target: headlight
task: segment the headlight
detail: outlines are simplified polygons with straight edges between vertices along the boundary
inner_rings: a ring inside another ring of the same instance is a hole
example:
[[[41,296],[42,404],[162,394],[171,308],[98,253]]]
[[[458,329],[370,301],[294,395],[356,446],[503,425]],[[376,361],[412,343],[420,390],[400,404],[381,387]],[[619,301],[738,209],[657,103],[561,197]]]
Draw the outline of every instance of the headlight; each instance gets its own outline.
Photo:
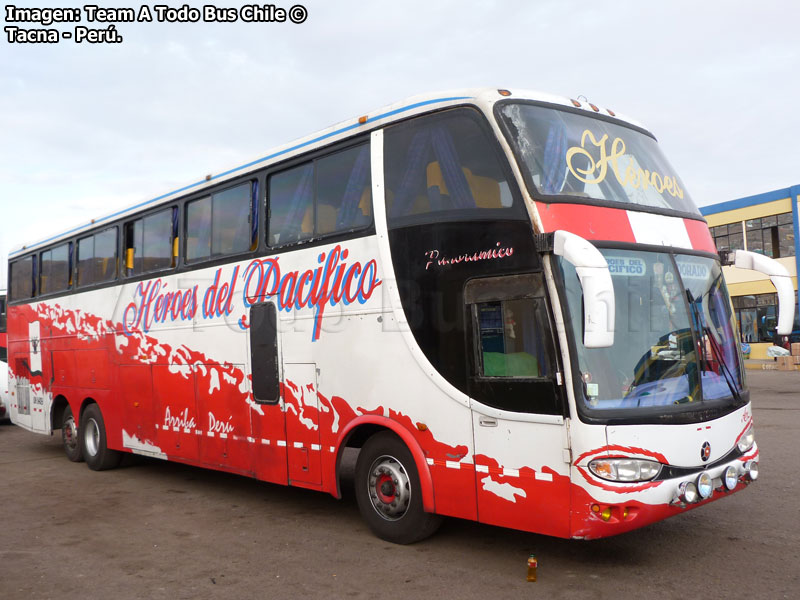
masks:
[[[653,461],[637,459],[609,458],[607,459],[595,459],[588,464],[589,468],[596,476],[606,480],[620,482],[629,482],[646,481],[651,480],[659,474],[662,466],[661,464]]]
[[[753,446],[754,442],[754,429],[752,423],[750,425],[743,435],[740,437],[737,443],[738,450],[742,453],[747,452]]]

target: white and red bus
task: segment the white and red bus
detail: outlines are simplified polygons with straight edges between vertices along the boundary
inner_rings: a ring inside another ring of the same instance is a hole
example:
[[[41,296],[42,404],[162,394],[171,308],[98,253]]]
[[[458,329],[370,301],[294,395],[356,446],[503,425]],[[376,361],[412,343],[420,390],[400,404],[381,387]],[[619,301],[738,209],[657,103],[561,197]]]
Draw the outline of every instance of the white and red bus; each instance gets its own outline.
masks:
[[[750,401],[721,264],[704,220],[649,132],[631,120],[586,102],[515,90],[465,90],[408,99],[273,150],[263,157],[29,246],[10,255],[8,331],[12,421],[36,433],[61,432],[67,456],[97,471],[116,466],[126,451],[250,476],[340,495],[340,464],[345,447],[359,448],[354,490],[363,518],[378,536],[401,544],[423,539],[446,515],[561,537],[596,538],[628,531],[736,492],[758,476]],[[792,324],[793,292],[786,293],[787,274],[766,257],[740,252],[735,262],[770,273],[783,301],[781,327]]]
[[[6,289],[0,289],[0,361],[5,363],[7,360],[7,345],[6,322]]]

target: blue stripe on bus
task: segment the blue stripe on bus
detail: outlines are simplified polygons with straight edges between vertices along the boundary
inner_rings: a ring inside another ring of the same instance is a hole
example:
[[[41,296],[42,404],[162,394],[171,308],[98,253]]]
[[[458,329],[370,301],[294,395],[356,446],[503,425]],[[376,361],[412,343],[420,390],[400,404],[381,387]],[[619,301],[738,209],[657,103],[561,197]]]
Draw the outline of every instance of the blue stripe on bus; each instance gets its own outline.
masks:
[[[424,106],[438,103],[469,99],[471,97],[452,97],[423,101],[368,118],[364,123],[357,123],[317,137],[313,139],[231,169],[213,176],[209,179],[196,182],[149,200],[140,203],[95,220],[91,225],[95,226],[118,216],[146,206],[168,197],[191,189],[198,186],[280,156],[340,134],[360,127],[365,124]],[[89,227],[89,225],[82,225],[30,245],[30,247],[38,246]],[[9,257],[28,251],[30,248],[23,248],[9,253]]]

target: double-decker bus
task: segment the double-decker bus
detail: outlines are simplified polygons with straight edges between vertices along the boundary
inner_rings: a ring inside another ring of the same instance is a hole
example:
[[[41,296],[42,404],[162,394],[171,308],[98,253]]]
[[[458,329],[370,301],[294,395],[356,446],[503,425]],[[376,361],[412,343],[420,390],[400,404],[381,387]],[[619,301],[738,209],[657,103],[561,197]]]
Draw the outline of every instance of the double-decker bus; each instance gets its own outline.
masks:
[[[751,407],[721,263],[705,222],[650,132],[632,120],[584,101],[524,91],[484,89],[417,97],[364,115],[269,152],[266,156],[18,250],[10,255],[8,330],[12,420],[35,433],[61,432],[67,457],[98,471],[116,466],[126,451],[340,495],[343,450],[358,447],[354,491],[362,516],[376,535],[405,544],[425,538],[445,515],[561,537],[598,538],[631,530],[741,490],[759,474]],[[780,329],[792,326],[793,294],[787,272],[767,257],[738,252],[733,262],[769,273],[781,297]]]

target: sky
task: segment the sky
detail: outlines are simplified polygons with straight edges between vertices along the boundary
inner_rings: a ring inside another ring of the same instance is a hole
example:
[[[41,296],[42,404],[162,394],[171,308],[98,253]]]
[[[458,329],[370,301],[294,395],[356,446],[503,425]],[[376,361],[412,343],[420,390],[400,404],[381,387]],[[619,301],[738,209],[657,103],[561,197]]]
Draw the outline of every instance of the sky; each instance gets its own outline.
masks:
[[[702,206],[800,184],[800,34],[800,4],[796,0],[647,2],[643,0],[425,0],[387,1],[292,0],[274,5],[288,10],[297,1],[307,10],[305,22],[159,22],[153,10],[153,22],[114,22],[121,43],[79,43],[66,39],[50,44],[10,43],[5,31],[0,46],[0,287],[5,287],[7,252],[41,239],[267,154],[268,149],[415,94],[468,87],[491,87],[539,90],[573,98],[578,96],[633,117],[651,130],[697,204]],[[41,24],[4,22],[4,26],[73,32],[76,25],[99,29],[110,23],[88,23],[84,12],[82,23]],[[83,7],[84,2],[16,2],[16,8]],[[100,2],[100,6],[140,9],[142,2]],[[217,0],[215,7],[241,9],[248,2]]]

